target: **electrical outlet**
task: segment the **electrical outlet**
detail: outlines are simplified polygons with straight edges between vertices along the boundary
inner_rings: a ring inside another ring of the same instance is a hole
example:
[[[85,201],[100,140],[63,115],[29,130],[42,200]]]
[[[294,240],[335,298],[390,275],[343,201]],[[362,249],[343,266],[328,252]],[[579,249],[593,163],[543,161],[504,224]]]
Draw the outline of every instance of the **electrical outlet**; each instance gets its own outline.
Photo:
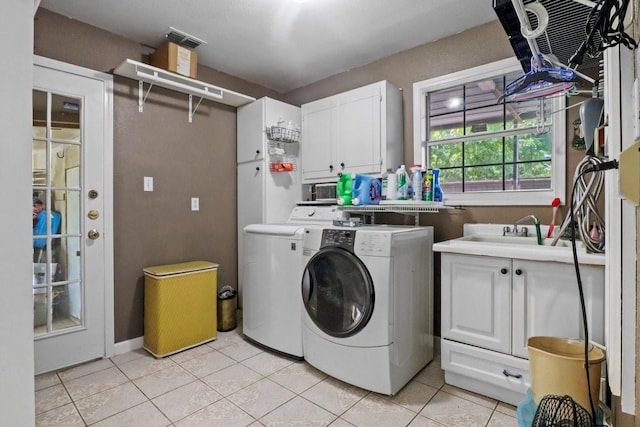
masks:
[[[195,197],[192,197],[191,200],[191,210],[194,211],[199,211],[199,198]]]
[[[152,192],[153,190],[153,177],[146,177],[145,175],[143,183],[143,187],[144,191],[148,192]]]

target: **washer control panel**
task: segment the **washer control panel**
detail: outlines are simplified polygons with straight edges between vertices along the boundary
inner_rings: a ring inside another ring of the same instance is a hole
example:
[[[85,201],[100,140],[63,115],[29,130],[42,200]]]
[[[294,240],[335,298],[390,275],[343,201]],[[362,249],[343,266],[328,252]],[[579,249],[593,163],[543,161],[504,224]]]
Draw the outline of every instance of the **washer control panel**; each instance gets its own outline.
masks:
[[[356,230],[340,229],[324,229],[322,233],[321,248],[329,246],[338,246],[353,252],[355,240]]]

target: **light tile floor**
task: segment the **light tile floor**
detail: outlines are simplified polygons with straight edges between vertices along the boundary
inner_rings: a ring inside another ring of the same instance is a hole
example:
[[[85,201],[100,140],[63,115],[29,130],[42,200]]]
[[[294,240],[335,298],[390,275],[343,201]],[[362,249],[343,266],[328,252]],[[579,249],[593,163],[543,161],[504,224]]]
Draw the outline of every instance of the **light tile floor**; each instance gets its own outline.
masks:
[[[297,362],[266,352],[244,340],[238,328],[229,332],[219,332],[217,340],[162,359],[156,359],[142,349],[113,357],[88,363],[59,372],[40,375],[35,378],[36,394],[36,425],[41,426],[134,426],[138,427],[167,426],[330,426],[334,427],[355,426],[398,426],[429,427],[456,426],[517,427],[515,407],[445,384],[438,357],[413,378],[397,395],[390,397],[360,389],[332,378],[303,362]]]

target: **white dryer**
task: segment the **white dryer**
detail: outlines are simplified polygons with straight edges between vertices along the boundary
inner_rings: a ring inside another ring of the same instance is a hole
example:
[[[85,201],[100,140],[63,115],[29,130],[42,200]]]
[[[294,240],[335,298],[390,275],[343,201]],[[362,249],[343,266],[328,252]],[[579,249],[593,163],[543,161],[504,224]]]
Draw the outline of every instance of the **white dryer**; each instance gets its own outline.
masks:
[[[433,227],[402,227],[377,225],[352,228],[338,227],[308,229],[305,233],[304,250],[305,265],[302,283],[302,334],[304,358],[314,367],[342,381],[376,392],[389,395],[395,394],[433,358],[433,259],[432,255]]]
[[[278,352],[302,359],[301,312],[300,283],[304,266],[302,255],[302,249],[305,230],[311,227],[328,227],[335,220],[345,215],[334,206],[296,206],[292,211],[286,224],[252,224],[245,227],[243,233],[244,244],[243,259],[240,265],[243,270],[243,291],[242,295],[243,319],[243,333],[248,339]]]

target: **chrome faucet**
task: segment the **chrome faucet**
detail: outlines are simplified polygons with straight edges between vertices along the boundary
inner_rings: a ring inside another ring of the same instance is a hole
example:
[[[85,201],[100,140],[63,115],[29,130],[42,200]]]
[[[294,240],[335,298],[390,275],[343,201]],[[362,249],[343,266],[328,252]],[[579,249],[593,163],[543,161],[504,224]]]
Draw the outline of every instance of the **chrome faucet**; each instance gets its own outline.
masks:
[[[537,241],[538,245],[543,245],[542,240],[540,228],[540,223],[536,216],[532,215],[527,215],[515,221],[512,231],[507,225],[503,229],[503,236],[508,236],[506,235],[515,236],[528,237],[528,231],[527,227],[522,227],[518,230],[518,225],[524,223],[525,221],[532,220],[536,229],[536,233]]]

